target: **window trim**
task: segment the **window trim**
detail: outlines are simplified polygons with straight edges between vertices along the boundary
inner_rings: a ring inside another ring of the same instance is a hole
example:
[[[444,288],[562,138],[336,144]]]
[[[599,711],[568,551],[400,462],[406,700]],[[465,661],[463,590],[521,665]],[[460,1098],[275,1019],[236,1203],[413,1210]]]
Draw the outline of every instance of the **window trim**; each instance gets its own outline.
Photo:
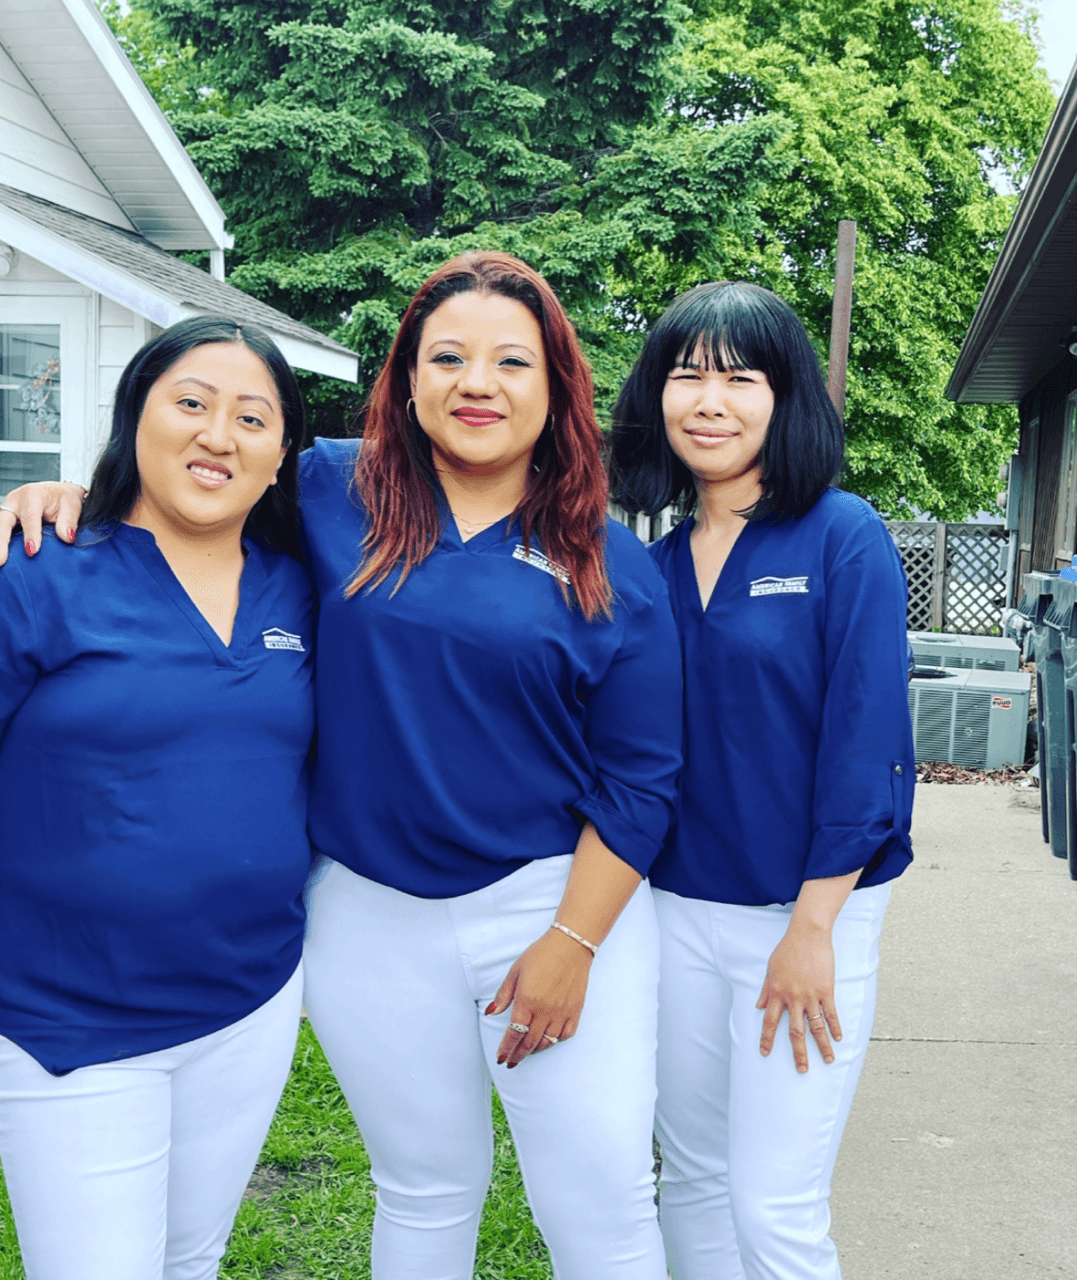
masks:
[[[94,381],[89,364],[93,345],[90,341],[90,298],[86,295],[47,295],[29,296],[21,293],[0,295],[0,325],[54,325],[59,327],[61,372],[60,396],[61,439],[58,447],[55,443],[0,441],[0,450],[7,452],[38,453],[60,453],[60,478],[79,478],[89,471],[89,455],[93,448],[93,393]]]

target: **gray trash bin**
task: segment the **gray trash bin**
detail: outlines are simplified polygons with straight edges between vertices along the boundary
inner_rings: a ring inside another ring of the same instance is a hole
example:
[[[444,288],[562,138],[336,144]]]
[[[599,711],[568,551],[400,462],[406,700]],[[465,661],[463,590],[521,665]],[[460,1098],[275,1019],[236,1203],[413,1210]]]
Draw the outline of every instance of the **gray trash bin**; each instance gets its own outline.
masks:
[[[1077,716],[1074,711],[1077,706],[1077,582],[1059,579],[1055,585],[1051,604],[1046,615],[1052,625],[1058,625],[1064,677],[1064,729],[1066,741],[1065,760],[1067,838],[1067,853],[1071,878],[1077,880]]]
[[[1059,617],[1051,613],[1055,587],[1060,582],[1057,573],[1036,572],[1024,574],[1022,595],[1019,610],[1032,624],[1032,654],[1036,662],[1037,728],[1041,794],[1041,820],[1044,840],[1049,843],[1053,854],[1061,859],[1068,856],[1068,826],[1066,793],[1067,751],[1065,720],[1066,698]]]

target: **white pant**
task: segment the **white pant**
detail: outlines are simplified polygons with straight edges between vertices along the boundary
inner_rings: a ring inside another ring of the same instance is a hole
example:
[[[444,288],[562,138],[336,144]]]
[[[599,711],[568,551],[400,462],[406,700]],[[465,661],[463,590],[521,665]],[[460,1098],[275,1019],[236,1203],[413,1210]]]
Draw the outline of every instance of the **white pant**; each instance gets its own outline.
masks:
[[[890,885],[853,891],[833,929],[836,975],[835,1000],[843,1034],[832,1065],[825,1065],[809,1035],[809,1072],[796,1073],[784,1015],[769,1058],[758,1052],[763,1013],[756,1008],[769,957],[788,927],[792,906],[752,907],[709,903],[658,890],[654,893],[662,943],[660,996],[657,1130],[662,1152],[660,1215],[670,1269],[675,1280],[841,1280],[836,1250],[828,1235],[830,1178],[870,1037],[875,1004],[879,936]]]
[[[309,921],[305,955],[307,1012],[362,1131],[378,1192],[372,1252],[373,1280],[465,1280],[472,1275],[479,1220],[493,1164],[489,1082],[494,1078],[512,1130],[531,1207],[551,1253],[557,1280],[666,1280],[663,1252],[655,1211],[652,1160],[658,945],[651,894],[642,884],[597,954],[578,1034],[510,1069],[496,1065],[496,1051],[510,1014],[482,1015],[516,957],[549,928],[564,889],[572,856],[535,861],[487,888],[452,899],[424,900],[378,885],[325,858],[315,869],[308,897]]]
[[[282,990],[247,1017],[217,1032],[173,1048],[79,1069],[55,1078],[15,1044],[0,1036],[0,1158],[11,1199],[27,1280],[211,1280],[216,1277],[232,1223],[266,1135],[289,1070],[298,1027],[302,986],[302,965]]]

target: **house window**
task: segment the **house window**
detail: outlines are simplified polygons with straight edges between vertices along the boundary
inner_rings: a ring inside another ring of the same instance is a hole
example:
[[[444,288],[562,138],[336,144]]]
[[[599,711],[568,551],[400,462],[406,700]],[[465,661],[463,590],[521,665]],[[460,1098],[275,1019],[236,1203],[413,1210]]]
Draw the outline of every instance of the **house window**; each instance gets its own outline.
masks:
[[[61,459],[61,372],[60,327],[56,325],[32,325],[2,324],[0,328],[0,493],[5,493],[20,484],[30,481],[59,479]]]
[[[91,322],[94,313],[91,295],[60,293],[49,296],[33,296],[10,284],[6,293],[0,280],[0,498],[22,482],[62,478],[87,482],[99,444],[96,371],[97,353]]]
[[[1058,508],[1058,520],[1056,528],[1056,559],[1067,565],[1074,553],[1075,522],[1077,524],[1077,393],[1072,393],[1067,401],[1066,406]]]
[[[1027,438],[1027,445],[1020,502],[1018,539],[1020,552],[1031,552],[1033,537],[1035,509],[1035,495],[1038,478],[1038,451],[1040,431],[1040,420],[1038,416],[1029,423]]]

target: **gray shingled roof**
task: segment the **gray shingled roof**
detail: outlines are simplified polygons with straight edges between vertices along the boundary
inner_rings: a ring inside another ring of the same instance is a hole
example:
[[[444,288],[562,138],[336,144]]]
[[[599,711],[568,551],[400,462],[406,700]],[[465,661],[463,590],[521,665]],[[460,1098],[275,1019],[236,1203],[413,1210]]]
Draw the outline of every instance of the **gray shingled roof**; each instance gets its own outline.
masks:
[[[0,184],[0,203],[134,277],[177,303],[202,312],[223,314],[238,321],[248,321],[295,340],[313,344],[330,351],[351,355],[356,353],[314,329],[157,247],[144,237]]]

